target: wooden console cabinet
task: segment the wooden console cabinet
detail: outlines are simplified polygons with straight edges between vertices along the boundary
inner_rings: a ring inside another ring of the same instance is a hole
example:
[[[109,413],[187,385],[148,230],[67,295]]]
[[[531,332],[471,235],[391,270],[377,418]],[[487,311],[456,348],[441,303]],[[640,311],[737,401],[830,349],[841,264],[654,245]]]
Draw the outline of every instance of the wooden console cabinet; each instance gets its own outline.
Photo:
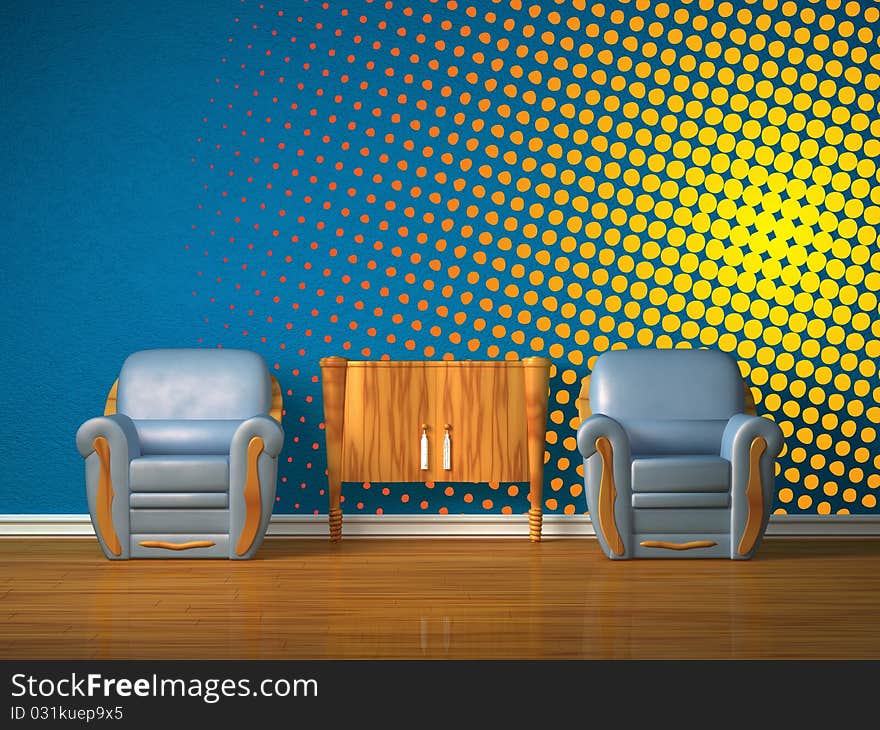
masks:
[[[341,482],[415,482],[438,481],[461,482],[530,482],[530,540],[540,541],[542,521],[542,488],[550,361],[539,357],[500,361],[353,361],[338,356],[320,360],[324,406],[328,472],[330,538],[338,542],[342,533]],[[448,431],[451,451],[447,469],[443,459],[443,443]],[[422,463],[421,438],[424,432],[428,439],[427,463]]]

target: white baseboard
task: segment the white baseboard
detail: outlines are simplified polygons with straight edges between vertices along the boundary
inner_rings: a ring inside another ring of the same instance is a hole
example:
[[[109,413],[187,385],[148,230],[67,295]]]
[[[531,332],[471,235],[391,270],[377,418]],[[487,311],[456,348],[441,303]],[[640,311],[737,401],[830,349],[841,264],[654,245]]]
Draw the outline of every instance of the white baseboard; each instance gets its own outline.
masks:
[[[343,525],[344,538],[505,538],[522,537],[528,535],[528,516],[522,515],[345,515]],[[769,537],[880,537],[880,515],[773,515],[765,533]],[[14,515],[0,515],[0,538],[94,538],[95,534],[88,515]],[[327,515],[299,515],[279,514],[272,517],[267,535],[271,538],[307,538],[326,539],[328,535]],[[547,538],[595,538],[595,532],[588,515],[569,516],[552,514],[544,516],[542,535]]]
[[[766,537],[880,537],[880,514],[876,515],[772,515],[766,531]]]
[[[0,537],[29,537],[52,538],[95,537],[95,533],[88,515],[76,514],[37,514],[31,515],[8,514],[0,516]]]

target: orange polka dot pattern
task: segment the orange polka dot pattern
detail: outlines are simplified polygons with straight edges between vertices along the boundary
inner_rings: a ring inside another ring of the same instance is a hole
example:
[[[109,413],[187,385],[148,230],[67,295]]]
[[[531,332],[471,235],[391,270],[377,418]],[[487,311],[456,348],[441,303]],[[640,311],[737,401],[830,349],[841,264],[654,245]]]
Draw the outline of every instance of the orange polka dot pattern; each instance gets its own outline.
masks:
[[[346,2],[256,3],[240,2],[193,161],[204,183],[188,248],[197,273],[193,294],[205,322],[199,343],[259,350],[274,369],[287,395],[278,511],[326,512],[319,357],[505,359],[540,354],[553,359],[547,443],[545,511],[570,514],[586,512],[575,434],[579,387],[599,352],[622,347],[712,347],[734,354],[752,388],[759,413],[779,422],[787,439],[777,472],[776,513],[876,513],[880,477],[878,360],[880,349],[878,226],[880,222],[879,5],[865,0],[622,1],[494,2]],[[528,509],[524,485],[365,485],[346,486],[346,512],[521,513]]]

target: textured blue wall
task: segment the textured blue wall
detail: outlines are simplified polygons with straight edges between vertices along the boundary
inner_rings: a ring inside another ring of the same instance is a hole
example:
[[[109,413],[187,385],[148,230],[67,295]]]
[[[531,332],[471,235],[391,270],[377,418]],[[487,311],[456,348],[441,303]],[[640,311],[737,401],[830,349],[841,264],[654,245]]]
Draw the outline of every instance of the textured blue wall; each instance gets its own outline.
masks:
[[[190,158],[233,10],[231,2],[112,2],[105,0],[44,2],[4,2],[0,15],[0,245],[0,329],[3,345],[0,374],[5,425],[0,443],[0,513],[86,513],[81,460],[73,441],[78,424],[87,417],[101,413],[104,399],[126,354],[136,348],[195,344],[195,314],[190,308],[193,273],[180,263],[191,224],[196,183]]]
[[[9,424],[1,442],[0,512],[85,512],[81,461],[72,444],[77,424],[97,413],[124,357],[133,350],[158,346],[246,347],[261,352],[280,379],[287,408],[277,511],[309,514],[326,509],[319,358],[328,354],[376,358],[498,358],[541,354],[553,358],[544,510],[572,514],[586,511],[574,433],[579,385],[598,353],[621,347],[714,347],[735,355],[763,414],[779,422],[787,438],[777,477],[775,512],[841,514],[878,511],[880,209],[878,4],[828,0],[677,0],[558,0],[553,3],[366,0],[219,0],[213,3],[19,3],[0,15],[0,215],[2,222],[3,403]],[[347,486],[345,512],[524,512],[528,506],[522,485],[373,485]]]

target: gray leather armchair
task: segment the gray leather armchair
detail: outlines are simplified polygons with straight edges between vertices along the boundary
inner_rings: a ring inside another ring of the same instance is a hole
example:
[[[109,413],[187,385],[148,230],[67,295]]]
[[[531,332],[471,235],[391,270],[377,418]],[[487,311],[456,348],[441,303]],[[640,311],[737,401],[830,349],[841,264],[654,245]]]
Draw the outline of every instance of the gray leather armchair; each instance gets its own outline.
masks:
[[[76,445],[85,460],[87,498],[93,525],[104,554],[111,559],[170,557],[251,559],[262,542],[275,502],[278,456],[283,444],[281,389],[258,354],[244,350],[160,349],[136,352],[127,358],[108,398],[104,416],[88,420],[77,430]]]
[[[719,351],[635,349],[600,354],[581,394],[581,424],[577,433],[577,446],[583,458],[587,506],[602,550],[612,559],[667,557],[725,557],[748,560],[758,548],[768,521],[773,497],[775,462],[784,442],[780,428],[772,421],[755,415],[750,393],[733,358]]]

